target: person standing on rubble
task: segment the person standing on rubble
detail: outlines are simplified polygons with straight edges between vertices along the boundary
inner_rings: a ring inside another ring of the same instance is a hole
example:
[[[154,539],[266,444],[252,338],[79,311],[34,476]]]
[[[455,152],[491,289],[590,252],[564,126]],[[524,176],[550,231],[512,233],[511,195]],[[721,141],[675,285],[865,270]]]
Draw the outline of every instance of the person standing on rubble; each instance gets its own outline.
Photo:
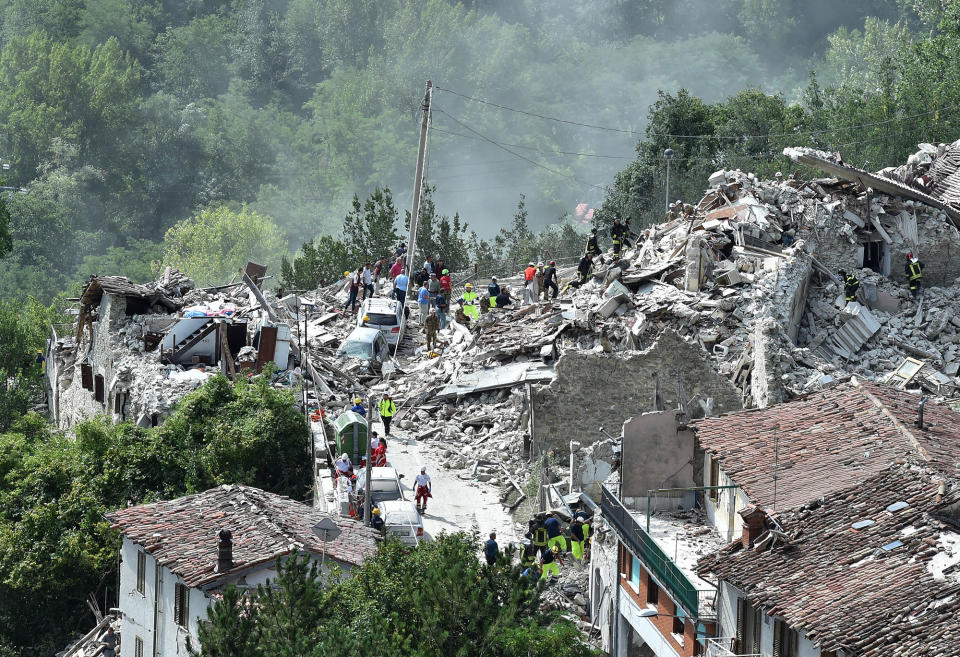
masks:
[[[379,294],[380,280],[383,271],[384,263],[384,258],[382,257],[375,262],[372,273],[374,286],[373,291],[373,295],[375,296]]]
[[[551,260],[548,266],[544,271],[543,284],[543,291],[545,300],[548,296],[548,291],[552,289],[552,299],[556,299],[559,293],[558,280],[558,276],[555,261]]]
[[[426,336],[426,343],[427,351],[431,352],[435,350],[437,346],[437,334],[440,327],[440,322],[435,308],[429,309],[429,314],[424,323],[424,325]]]
[[[535,565],[537,559],[536,552],[528,533],[528,537],[521,540],[520,561],[520,565],[525,568],[529,568]]]
[[[665,222],[670,222],[677,218],[677,212],[675,203],[671,202],[668,207],[668,210],[665,216]]]
[[[349,306],[352,312],[356,312],[357,298],[359,290],[360,278],[360,268],[352,274],[349,271],[345,272],[345,276],[349,277],[350,281],[349,286],[349,294],[348,299],[344,306],[345,311]]]
[[[433,274],[436,271],[434,270],[433,257],[428,255],[423,265],[423,269],[427,274],[428,276]]]
[[[621,223],[620,219],[616,218],[611,229],[611,236],[613,244],[613,260],[619,260],[622,246],[625,236],[625,228]]]
[[[593,260],[591,254],[586,253],[581,259],[578,265],[577,272],[578,277],[576,281],[570,281],[567,286],[578,288],[587,282],[589,276],[593,266]]]
[[[449,274],[449,269],[443,269],[441,274],[440,281],[440,286],[442,291],[448,296],[449,296],[452,290],[452,282],[451,278]]]
[[[401,242],[395,251],[395,255],[398,259],[402,259],[402,257],[406,254],[407,250],[405,244]]]
[[[560,550],[556,545],[551,548],[543,548],[540,559],[542,571],[541,579],[546,579],[551,575],[559,577],[560,571],[559,567],[560,557]]]
[[[427,506],[427,500],[432,497],[432,483],[429,475],[426,474],[426,467],[422,466],[420,470],[420,474],[415,477],[415,501],[417,508],[420,513],[425,513]]]
[[[541,551],[547,548],[548,536],[544,521],[545,517],[543,513],[538,513],[531,521],[532,542],[536,551]]]
[[[427,318],[430,307],[430,296],[426,282],[420,283],[420,288],[418,292],[418,299],[417,299],[420,311],[420,319],[421,323],[425,323]]]
[[[394,279],[394,294],[401,307],[404,307],[407,290],[409,285],[409,277],[405,274],[405,269],[402,265],[399,274]]]
[[[368,296],[372,297],[374,292],[373,283],[373,275],[369,262],[365,263],[362,271],[363,293],[362,300],[367,300]]]
[[[922,296],[923,290],[923,271],[924,265],[918,258],[914,257],[913,253],[907,253],[907,261],[905,265],[905,272],[913,298],[918,298]]]
[[[439,278],[435,272],[430,275],[430,279],[427,283],[428,290],[430,295],[430,302],[431,306],[436,307],[436,300],[441,288]]]
[[[583,560],[584,550],[584,545],[585,537],[583,531],[582,521],[575,517],[570,525],[571,543],[571,552],[575,560]]]
[[[536,268],[533,262],[530,262],[524,272],[525,287],[529,287],[531,283],[534,279],[536,272]]]
[[[490,299],[495,299],[500,293],[500,287],[496,276],[492,276],[491,281],[488,285],[488,295]],[[494,303],[490,303],[491,307],[494,307]]]
[[[389,271],[391,279],[394,279],[402,273],[404,267],[402,258],[398,257],[395,262],[391,267]]]
[[[449,309],[449,303],[447,294],[441,287],[441,291],[437,295],[435,300],[437,313],[440,323],[440,329],[445,329],[447,324],[447,313]]]
[[[597,235],[598,231],[597,227],[593,227],[590,232],[585,249],[585,254],[589,254],[592,256],[596,256],[599,252],[598,239]]]
[[[535,301],[539,302],[541,293],[546,299],[547,294],[544,282],[544,263],[541,261],[537,263],[537,270],[535,276]]]
[[[460,303],[464,314],[470,319],[475,321],[479,319],[478,295],[473,291],[473,287],[471,283],[467,283],[465,286],[465,291],[459,302]]]
[[[390,422],[398,410],[389,393],[384,393],[383,397],[378,406],[378,412],[384,427],[385,435],[390,436]]]
[[[838,274],[843,282],[844,286],[845,301],[849,303],[856,300],[857,292],[860,286],[860,282],[856,276],[852,274],[848,274],[843,270],[839,270]]]

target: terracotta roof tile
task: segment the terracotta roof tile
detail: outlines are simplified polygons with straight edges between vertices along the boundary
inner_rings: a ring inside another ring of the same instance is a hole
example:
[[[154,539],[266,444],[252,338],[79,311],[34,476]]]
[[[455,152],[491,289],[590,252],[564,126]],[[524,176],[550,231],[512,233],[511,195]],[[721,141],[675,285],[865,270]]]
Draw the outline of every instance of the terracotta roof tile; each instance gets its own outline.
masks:
[[[246,486],[225,485],[204,492],[167,501],[127,508],[105,514],[107,519],[128,538],[142,547],[192,587],[202,587],[213,583],[227,575],[255,564],[268,562],[296,550],[321,554],[324,544],[311,528],[329,515],[289,498]],[[341,530],[340,536],[326,544],[326,556],[349,565],[357,565],[376,552],[375,531],[356,521],[334,516],[333,520]],[[234,568],[226,573],[214,572],[218,551],[218,533],[224,527],[232,532]]]
[[[742,589],[753,606],[764,608],[769,615],[783,617],[792,628],[804,632],[825,651],[840,650],[865,657],[904,655],[954,656],[960,641],[960,536],[945,519],[950,514],[955,520],[960,499],[960,484],[951,480],[941,500],[937,490],[944,477],[932,469],[903,464],[894,466],[853,487],[827,496],[824,500],[776,516],[786,540],[763,544],[772,533],[759,537],[754,548],[745,550],[738,541],[698,562],[700,575],[711,575]],[[858,531],[850,525],[863,520],[874,521]],[[889,512],[887,506],[906,501],[907,507]],[[898,540],[903,544],[888,550],[883,549]]]
[[[924,430],[914,426],[920,397],[891,387],[872,383],[854,382],[821,390],[769,408],[744,411],[697,421],[692,424],[701,446],[720,462],[721,469],[758,505],[768,509],[792,508],[862,481],[885,469],[899,459],[924,462],[946,473],[954,473],[960,458],[960,413],[928,402],[924,409]],[[776,502],[774,506],[774,474],[776,470]]]

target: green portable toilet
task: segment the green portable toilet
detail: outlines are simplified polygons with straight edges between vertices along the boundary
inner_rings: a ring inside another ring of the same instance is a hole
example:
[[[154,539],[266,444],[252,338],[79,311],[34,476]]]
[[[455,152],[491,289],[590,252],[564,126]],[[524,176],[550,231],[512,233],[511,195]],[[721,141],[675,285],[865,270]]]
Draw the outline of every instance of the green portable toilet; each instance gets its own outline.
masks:
[[[361,457],[366,455],[366,450],[368,442],[367,423],[364,417],[352,411],[344,411],[333,421],[333,431],[336,443],[337,458],[341,454],[346,453],[354,464],[359,463]]]

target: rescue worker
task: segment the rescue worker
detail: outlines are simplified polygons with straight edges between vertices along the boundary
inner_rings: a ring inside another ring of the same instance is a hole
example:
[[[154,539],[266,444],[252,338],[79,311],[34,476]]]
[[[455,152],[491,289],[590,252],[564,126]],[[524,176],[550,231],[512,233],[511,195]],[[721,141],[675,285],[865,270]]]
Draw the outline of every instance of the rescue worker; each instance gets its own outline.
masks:
[[[548,538],[547,531],[543,522],[544,518],[543,514],[539,514],[530,522],[533,524],[532,533],[533,538],[532,541],[534,547],[537,551],[541,551],[547,547]]]
[[[537,263],[537,269],[534,280],[536,284],[535,291],[536,298],[535,301],[539,301],[542,293],[546,299],[546,289],[544,283],[545,276],[544,273],[544,264],[542,261]]]
[[[529,568],[535,565],[537,560],[537,552],[529,538],[525,538],[521,540],[520,561],[520,565],[525,568]]]
[[[924,265],[911,253],[907,253],[907,262],[905,266],[905,274],[907,278],[912,296],[915,298],[922,296],[923,285],[922,278]]]
[[[465,286],[465,291],[459,302],[461,304],[463,312],[470,320],[479,320],[479,314],[478,295],[473,291],[473,287],[471,283],[467,283]]]
[[[488,285],[488,294],[491,298],[495,298],[500,292],[500,287],[496,276],[492,276],[491,281]]]
[[[622,245],[626,235],[626,231],[619,218],[616,218],[611,229],[611,236],[613,244],[613,260],[619,260]]]
[[[387,447],[387,443],[385,439],[379,439],[376,447],[371,453],[371,462],[373,467],[386,467],[387,463],[386,455]]]
[[[665,216],[665,221],[668,222],[673,220],[677,218],[676,205],[671,202],[668,206],[668,210]]]
[[[385,393],[378,405],[378,412],[384,427],[385,433],[388,437],[390,434],[390,423],[397,410],[396,406],[391,397],[388,393]]]
[[[362,399],[358,396],[354,401],[354,405],[350,410],[359,414],[364,417],[366,416],[366,411],[362,403]]]
[[[552,512],[548,512],[544,525],[546,529],[548,538],[547,543],[549,547],[557,547],[564,552],[567,550],[566,540],[562,533],[561,526],[559,521]]]
[[[585,249],[585,254],[589,254],[592,256],[596,256],[599,252],[598,240],[597,235],[598,229],[595,227],[591,229],[591,231]]]
[[[440,327],[440,321],[437,315],[436,309],[432,307],[424,324],[426,335],[426,346],[429,353],[435,350],[437,346],[437,333]]]
[[[840,270],[838,273],[844,284],[845,301],[848,303],[856,300],[857,292],[860,286],[860,282],[855,275],[851,274],[848,275],[844,270]]]
[[[494,566],[500,554],[498,545],[496,541],[496,533],[492,531],[489,535],[489,539],[484,546],[484,552],[487,565],[490,566]]]
[[[542,570],[541,578],[546,579],[551,575],[559,577],[560,572],[559,568],[560,550],[555,546],[549,549],[545,548],[541,553],[540,561]]]
[[[36,362],[41,375],[45,374],[46,364],[45,358],[41,349],[37,349],[36,352],[35,362]]]
[[[451,278],[449,274],[449,269],[443,269],[442,274],[440,278],[440,283],[441,289],[448,297],[452,290],[452,282]]]
[[[436,273],[433,273],[427,283],[427,288],[429,292],[431,306],[436,307],[436,298],[441,289],[439,278]]]
[[[422,466],[419,474],[415,477],[415,501],[417,509],[420,513],[425,513],[427,508],[427,500],[432,497],[432,485],[430,477],[426,473],[426,467]]]
[[[543,289],[545,299],[548,295],[548,290],[552,290],[552,299],[556,299],[559,293],[558,279],[558,275],[555,261],[551,260],[544,272],[544,278]]]
[[[585,537],[583,531],[582,521],[578,519],[574,519],[570,526],[571,540],[571,550],[573,557],[577,560],[582,560],[584,552],[584,547]]]
[[[510,295],[509,286],[504,286],[499,294],[495,298],[491,299],[491,307],[498,307],[502,308],[508,306],[513,305],[513,300]]]
[[[356,312],[357,298],[359,290],[361,272],[358,268],[358,271],[352,274],[349,271],[345,272],[345,277],[348,277],[350,281],[349,286],[349,294],[348,299],[343,308],[345,311],[349,306],[352,312]]]
[[[381,516],[381,512],[379,507],[374,507],[370,524],[370,527],[379,532],[383,537],[385,534],[385,524]]]
[[[528,287],[533,280],[536,273],[536,267],[533,262],[529,262],[527,267],[524,272],[525,287]]]
[[[578,277],[576,281],[571,281],[566,287],[576,287],[578,288],[587,282],[591,270],[593,266],[593,260],[591,254],[587,253],[581,259],[578,265],[577,273]]]

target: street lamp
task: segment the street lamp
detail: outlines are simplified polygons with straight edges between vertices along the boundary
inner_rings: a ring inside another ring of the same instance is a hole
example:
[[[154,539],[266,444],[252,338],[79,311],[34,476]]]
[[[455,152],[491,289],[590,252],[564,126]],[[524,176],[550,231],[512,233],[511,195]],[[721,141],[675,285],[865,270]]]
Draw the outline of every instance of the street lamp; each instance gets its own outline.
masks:
[[[669,148],[664,150],[663,155],[666,161],[666,184],[665,207],[665,213],[669,212],[670,184],[670,163],[675,154],[673,150]]]

